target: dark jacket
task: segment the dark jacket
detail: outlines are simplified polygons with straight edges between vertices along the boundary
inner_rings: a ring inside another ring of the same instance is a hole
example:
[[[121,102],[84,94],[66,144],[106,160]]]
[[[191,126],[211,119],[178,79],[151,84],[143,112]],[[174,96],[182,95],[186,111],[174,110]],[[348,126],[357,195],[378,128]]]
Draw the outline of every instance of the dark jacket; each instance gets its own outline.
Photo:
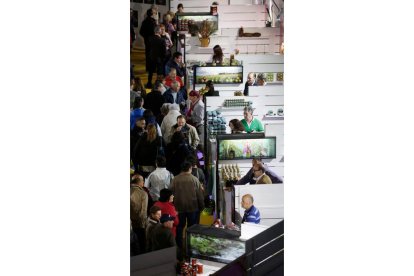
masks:
[[[175,146],[171,143],[167,145],[166,150],[166,154],[167,164],[166,168],[175,176],[179,174],[181,170],[181,165],[185,160],[187,156],[191,153],[189,146],[189,145],[185,143],[185,142],[177,146]]]
[[[134,160],[133,158],[134,165],[139,164],[137,165],[144,166],[155,166],[156,157],[158,152],[158,150],[161,145],[161,137],[157,136],[155,140],[151,142],[147,141],[147,133],[144,133],[139,140],[136,145],[134,149]]]
[[[163,96],[165,100],[165,103],[169,103],[174,104],[172,103],[180,104],[184,102],[185,102],[184,91],[183,89],[180,89],[177,93],[176,101],[174,103],[174,99],[172,94],[172,90],[170,88],[164,92]]]
[[[191,174],[185,173],[181,173],[174,178],[170,187],[173,192],[174,196],[174,204],[178,212],[191,212],[202,211],[204,208],[204,199],[203,192],[201,188],[201,184],[197,178]]]
[[[156,26],[156,20],[151,17],[146,17],[143,21],[139,32],[144,39],[147,39],[153,35],[154,35],[154,29]]]
[[[157,35],[154,35],[149,38],[150,52],[150,57],[151,61],[156,62],[162,62],[165,60],[166,54],[166,47],[165,40]]]
[[[161,112],[160,113],[160,109],[165,102],[165,98],[163,96],[160,91],[154,90],[151,93],[147,94],[147,95],[144,102],[144,108],[147,109],[151,110],[153,112],[154,116],[158,117]]]
[[[175,239],[170,229],[165,227],[161,223],[156,225],[152,231],[151,236],[151,249],[152,251],[172,247],[176,245]]]
[[[185,73],[185,69],[184,67],[180,67],[174,60],[174,58],[171,58],[166,64],[166,74],[168,74],[171,69],[171,68],[175,68],[178,76],[182,77],[182,78],[186,75]]]

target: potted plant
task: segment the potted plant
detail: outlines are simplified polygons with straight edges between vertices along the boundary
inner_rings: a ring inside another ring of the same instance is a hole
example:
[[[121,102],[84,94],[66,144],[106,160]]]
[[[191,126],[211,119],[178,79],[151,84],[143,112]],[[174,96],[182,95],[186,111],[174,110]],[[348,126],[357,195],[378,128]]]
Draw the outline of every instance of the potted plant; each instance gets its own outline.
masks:
[[[201,47],[208,47],[210,42],[210,37],[213,32],[214,34],[214,23],[207,20],[203,20],[201,26],[200,31],[199,29],[198,35],[201,45]]]

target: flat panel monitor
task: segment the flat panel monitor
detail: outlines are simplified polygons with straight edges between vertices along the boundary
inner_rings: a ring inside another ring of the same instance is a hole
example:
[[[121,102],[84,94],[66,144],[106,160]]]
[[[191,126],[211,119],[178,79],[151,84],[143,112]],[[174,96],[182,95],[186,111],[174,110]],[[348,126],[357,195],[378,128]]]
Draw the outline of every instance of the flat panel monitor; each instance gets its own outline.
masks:
[[[271,159],[276,158],[276,137],[252,138],[226,138],[220,137],[223,139],[218,139],[218,160],[238,160],[251,159],[255,157],[258,157],[262,159]]]

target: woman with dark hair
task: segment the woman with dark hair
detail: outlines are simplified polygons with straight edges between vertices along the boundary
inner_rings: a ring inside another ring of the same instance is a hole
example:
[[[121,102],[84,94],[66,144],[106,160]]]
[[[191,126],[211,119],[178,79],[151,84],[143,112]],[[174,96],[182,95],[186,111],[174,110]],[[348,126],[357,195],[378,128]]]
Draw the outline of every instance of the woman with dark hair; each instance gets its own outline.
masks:
[[[155,164],[156,166],[156,159],[158,152],[159,148],[161,145],[160,141],[161,141],[160,137],[157,134],[156,126],[153,124],[149,124],[147,127],[147,132],[144,133],[137,143],[134,149],[134,157],[133,162],[135,166],[138,165],[138,171],[145,179],[149,174],[156,169]]]
[[[162,136],[161,129],[156,120],[156,118],[151,110],[145,110],[143,114],[143,116],[145,120],[147,125],[152,124],[154,124],[156,127],[157,131],[157,135],[161,137]]]
[[[215,91],[213,82],[211,81],[213,80],[208,80],[206,83],[204,88],[203,89],[204,91],[208,91],[203,94],[204,98],[205,101],[205,96],[219,96],[219,92],[217,91]]]
[[[173,226],[172,231],[172,232],[175,238],[176,236],[176,227],[178,226],[179,222],[178,214],[173,203],[174,196],[172,191],[169,189],[162,189],[160,192],[159,202],[158,200],[154,205],[160,207],[162,215],[163,214],[168,214],[173,217],[175,217]]]
[[[211,62],[216,64],[221,65],[223,62],[224,56],[223,51],[220,45],[215,45],[213,49],[214,53],[212,57]]]
[[[229,123],[229,127],[231,128],[231,134],[237,133],[241,133],[245,132],[245,129],[243,125],[240,120],[236,119],[232,119]]]

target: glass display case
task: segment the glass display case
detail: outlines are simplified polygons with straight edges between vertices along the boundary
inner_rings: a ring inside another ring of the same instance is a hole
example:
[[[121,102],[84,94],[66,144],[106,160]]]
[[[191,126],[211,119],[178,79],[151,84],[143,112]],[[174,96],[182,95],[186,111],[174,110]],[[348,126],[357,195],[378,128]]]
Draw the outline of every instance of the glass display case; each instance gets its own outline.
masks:
[[[253,157],[268,158],[276,158],[276,137],[265,137],[261,138],[249,137],[247,135],[240,137],[222,136],[217,138],[218,151],[218,160],[237,160],[252,159]]]
[[[205,84],[209,79],[215,84],[239,84],[243,82],[243,66],[194,66],[193,70],[194,78],[194,84]]]
[[[239,239],[240,231],[218,228],[201,225],[194,225],[187,229],[187,251],[192,258],[203,259],[223,263],[229,263],[245,253],[245,241]]]
[[[196,36],[201,27],[202,24],[204,20],[206,20],[212,23],[212,29],[213,33],[218,31],[218,15],[211,15],[210,13],[206,12],[204,13],[181,13],[176,15],[177,25],[177,31],[180,32],[185,32],[191,34],[192,36]]]

